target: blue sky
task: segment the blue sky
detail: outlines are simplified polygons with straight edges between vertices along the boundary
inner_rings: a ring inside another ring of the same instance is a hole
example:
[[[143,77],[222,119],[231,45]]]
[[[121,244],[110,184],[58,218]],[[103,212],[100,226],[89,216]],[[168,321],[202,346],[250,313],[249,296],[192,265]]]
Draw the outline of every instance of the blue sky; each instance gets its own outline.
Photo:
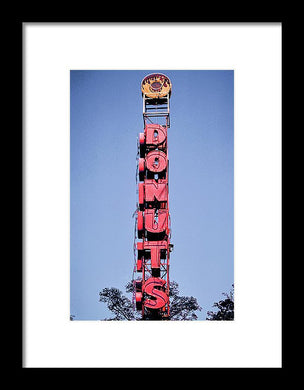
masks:
[[[116,287],[125,292],[124,286],[132,277],[134,261],[133,249],[134,233],[134,213],[137,201],[136,186],[137,135],[143,131],[141,81],[148,73],[165,73],[172,81],[172,93],[170,103],[170,128],[168,132],[168,142],[170,166],[169,179],[169,195],[173,250],[170,259],[170,279],[179,283],[180,295],[195,296],[203,310],[198,313],[199,320],[205,320],[208,310],[212,310],[213,303],[221,299],[223,292],[229,292],[234,281],[234,192],[234,70],[181,70],[148,69],[144,70],[71,70],[70,77],[70,287],[70,311],[76,320],[100,320],[111,315],[104,303],[99,302],[99,292],[105,287]]]

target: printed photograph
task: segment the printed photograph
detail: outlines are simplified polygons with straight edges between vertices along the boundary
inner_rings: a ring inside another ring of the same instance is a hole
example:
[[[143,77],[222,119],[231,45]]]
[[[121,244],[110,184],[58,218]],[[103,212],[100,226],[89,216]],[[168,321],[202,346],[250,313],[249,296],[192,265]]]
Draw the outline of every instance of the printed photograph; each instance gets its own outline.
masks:
[[[70,321],[234,321],[234,280],[234,70],[194,70],[146,69],[140,70],[70,70]]]

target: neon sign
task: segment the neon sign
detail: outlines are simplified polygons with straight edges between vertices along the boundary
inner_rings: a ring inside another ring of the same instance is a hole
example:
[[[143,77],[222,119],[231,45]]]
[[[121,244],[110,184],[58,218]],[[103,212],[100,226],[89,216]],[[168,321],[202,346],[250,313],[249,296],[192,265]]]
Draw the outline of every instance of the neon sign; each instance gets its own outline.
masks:
[[[164,114],[159,114],[167,120],[165,124],[154,123],[158,115],[154,113],[152,117],[144,111],[144,132],[139,134],[138,183],[137,223],[136,262],[135,273],[140,276],[134,279],[134,298],[137,310],[142,311],[142,319],[170,319],[169,294],[169,261],[171,248],[170,239],[169,189],[168,184],[168,150],[167,133],[169,126],[169,110]],[[171,82],[167,76],[157,73],[145,77],[142,82],[141,87],[145,107],[146,97],[159,99],[168,98],[164,102],[168,102],[171,92]]]

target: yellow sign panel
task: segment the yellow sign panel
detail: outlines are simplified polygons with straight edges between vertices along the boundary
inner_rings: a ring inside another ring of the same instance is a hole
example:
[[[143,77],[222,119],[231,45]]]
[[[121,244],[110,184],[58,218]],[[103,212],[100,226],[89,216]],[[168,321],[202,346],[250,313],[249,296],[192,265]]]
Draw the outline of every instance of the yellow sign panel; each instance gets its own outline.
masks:
[[[171,82],[169,78],[163,74],[157,73],[153,74],[151,74],[146,76],[143,80],[141,84],[141,87],[142,93],[151,98],[159,98],[167,96],[169,93],[169,97],[170,97],[171,91]]]

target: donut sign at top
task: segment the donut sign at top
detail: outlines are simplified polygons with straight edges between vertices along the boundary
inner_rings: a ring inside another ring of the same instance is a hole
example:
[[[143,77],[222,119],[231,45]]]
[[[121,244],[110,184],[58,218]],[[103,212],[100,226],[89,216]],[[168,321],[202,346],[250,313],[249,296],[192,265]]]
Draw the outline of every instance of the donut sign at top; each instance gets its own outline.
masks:
[[[153,98],[161,98],[169,95],[170,98],[171,92],[171,82],[169,78],[165,75],[160,73],[154,73],[156,74],[151,74],[147,75],[142,81],[141,86],[142,95],[143,93],[146,97]]]

